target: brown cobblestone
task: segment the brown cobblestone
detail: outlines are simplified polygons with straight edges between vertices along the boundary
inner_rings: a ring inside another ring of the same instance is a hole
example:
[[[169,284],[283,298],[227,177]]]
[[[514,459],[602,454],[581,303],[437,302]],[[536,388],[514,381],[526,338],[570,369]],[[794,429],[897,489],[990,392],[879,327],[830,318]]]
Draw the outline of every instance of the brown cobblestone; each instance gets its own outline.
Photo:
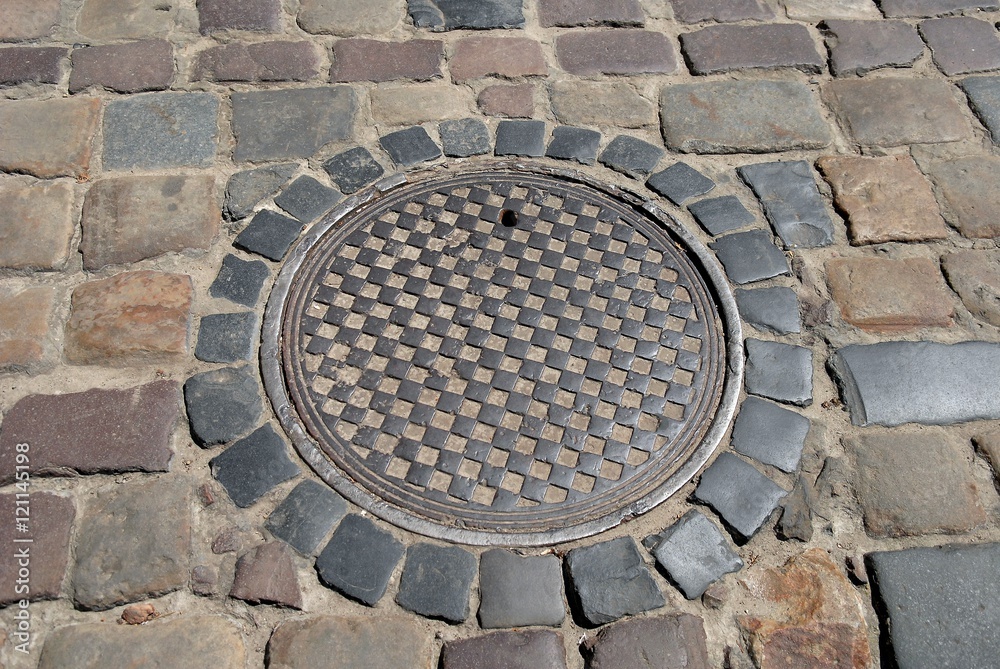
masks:
[[[539,0],[538,10],[540,22],[543,27],[551,27],[555,26],[568,27],[598,25],[602,24],[624,26],[642,26],[645,21],[645,16],[639,0]]]
[[[304,31],[316,34],[332,34],[340,36],[376,35],[391,31],[402,19],[404,12],[405,0],[301,0],[297,21]]]
[[[706,21],[733,22],[745,20],[766,20],[774,18],[774,12],[758,0],[670,0],[672,4],[675,18],[683,23],[697,23]]]
[[[312,43],[304,41],[274,41],[250,44],[239,42],[222,45],[205,50],[199,54],[194,68],[193,79],[223,82],[306,81],[319,74],[319,55]]]
[[[199,22],[201,34],[206,34],[227,30],[242,30],[262,32],[278,32],[281,27],[282,0],[198,0]]]
[[[253,603],[269,603],[298,609],[302,609],[302,599],[291,549],[286,544],[279,542],[271,542],[259,546],[240,557],[237,563],[235,577],[229,596]]]
[[[464,118],[471,115],[473,105],[467,91],[448,85],[431,85],[429,86],[410,86],[386,88],[377,88],[371,92],[372,112],[376,122],[392,125],[412,125],[433,121]]]
[[[178,10],[177,3],[166,3],[161,0],[84,0],[77,22],[77,28],[82,35],[95,40],[108,41],[119,39],[133,39],[159,36],[170,32],[177,19]]]
[[[548,71],[540,43],[529,38],[512,37],[476,36],[461,40],[456,44],[454,52],[449,61],[449,67],[454,81],[459,82],[492,75],[507,77],[546,75]]]
[[[16,293],[0,292],[0,369],[6,370],[24,368],[42,362],[45,358],[49,333],[49,321],[52,312],[55,295],[54,289],[49,287],[35,287]]]
[[[92,144],[97,125],[101,101],[95,98],[75,98],[71,99],[8,101],[0,102],[0,170],[32,174],[44,178],[63,176],[83,177],[87,175],[92,154]]]
[[[39,182],[28,185],[14,181],[0,181],[0,267],[15,269],[30,269],[55,270],[64,267],[70,256],[75,227],[73,212],[73,188],[65,182]]]
[[[0,49],[0,85],[16,85],[29,82],[48,84],[60,83],[62,63],[67,54],[67,49],[60,47],[10,47]]]
[[[186,353],[193,290],[190,276],[148,271],[120,273],[110,278],[88,282],[77,287],[73,292],[71,314],[66,327],[65,353],[69,362],[77,364],[145,364],[175,359]]]
[[[0,0],[0,41],[17,41],[44,37],[48,35],[59,22],[61,6],[61,0],[35,0],[28,2],[21,0]]]
[[[816,165],[833,188],[836,206],[848,216],[850,241],[855,244],[871,244],[892,241],[921,241],[946,238],[947,228],[939,212],[929,183],[909,156],[877,157],[832,156],[820,158]]]
[[[665,34],[656,32],[630,29],[582,31],[563,34],[556,38],[556,51],[559,64],[567,72],[579,75],[615,74],[674,73],[678,68],[675,49]]]
[[[165,89],[170,86],[174,75],[173,49],[169,41],[154,39],[124,44],[92,47],[73,50],[72,58],[73,68],[69,84],[70,92],[74,93],[96,85],[121,93],[131,93]]]
[[[483,113],[492,116],[500,116],[512,118],[531,118],[534,114],[534,86],[530,84],[520,84],[518,85],[496,85],[485,88],[478,97],[478,105]]]
[[[899,260],[886,258],[840,258],[829,261],[826,266],[831,295],[840,308],[845,320],[862,329],[879,332],[893,332],[926,327],[949,327],[954,316],[953,299],[935,262],[922,258],[915,258]]]
[[[428,80],[441,76],[441,64],[443,56],[443,42],[435,40],[411,40],[404,42],[388,42],[358,38],[337,40],[333,48],[333,63],[330,74],[331,82],[373,81],[380,82],[398,79]]]
[[[942,267],[949,283],[958,294],[966,307],[977,319],[1000,327],[1000,250],[960,250],[945,256],[942,260]]]
[[[682,34],[680,38],[684,53],[695,74],[709,74],[744,69],[769,69],[788,67],[811,73],[821,72],[826,61],[817,53],[811,34],[803,25],[793,24],[772,24],[744,26],[722,25],[710,26],[701,30]]]
[[[657,124],[657,106],[640,95],[633,87],[623,82],[603,82],[567,81],[551,83],[550,92],[552,109],[557,119],[568,125],[602,125],[619,126],[625,128],[638,128]]]
[[[995,213],[1000,210],[1000,158],[989,156],[961,158],[931,165],[928,170],[928,174],[937,186],[945,218],[965,236],[971,238],[992,238],[1000,236],[1000,220]]]
[[[433,634],[411,617],[349,618],[322,616],[285,621],[276,628],[267,645],[268,669],[312,669],[329,664],[331,658],[336,656],[339,669],[431,669],[431,641]]]
[[[24,599],[34,601],[59,598],[68,563],[71,533],[76,513],[74,504],[71,499],[46,492],[30,492],[29,516],[22,518],[29,529],[25,532],[15,532],[15,522],[6,523],[0,529],[0,541],[12,548],[0,554],[0,605],[6,605]],[[30,550],[30,580],[28,592],[19,592],[15,589],[18,584],[18,561],[16,557],[17,539],[31,539]],[[0,513],[14,521],[16,501],[25,499],[14,494],[0,495]],[[33,457],[38,451],[29,443],[29,456]]]

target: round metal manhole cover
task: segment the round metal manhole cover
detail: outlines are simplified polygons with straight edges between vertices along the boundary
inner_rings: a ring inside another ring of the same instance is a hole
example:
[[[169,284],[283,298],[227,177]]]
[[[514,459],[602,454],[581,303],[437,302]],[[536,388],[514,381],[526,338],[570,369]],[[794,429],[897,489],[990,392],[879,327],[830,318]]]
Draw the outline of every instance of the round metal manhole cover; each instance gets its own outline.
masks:
[[[446,176],[402,186],[329,218],[296,249],[283,270],[269,304],[265,328],[265,380],[281,420],[301,453],[336,490],[384,519],[423,534],[474,544],[546,544],[590,535],[654,506],[690,479],[715,448],[732,414],[735,394],[726,331],[735,318],[728,286],[699,243],[669,220],[661,220],[626,199],[579,181],[541,173],[499,170]]]

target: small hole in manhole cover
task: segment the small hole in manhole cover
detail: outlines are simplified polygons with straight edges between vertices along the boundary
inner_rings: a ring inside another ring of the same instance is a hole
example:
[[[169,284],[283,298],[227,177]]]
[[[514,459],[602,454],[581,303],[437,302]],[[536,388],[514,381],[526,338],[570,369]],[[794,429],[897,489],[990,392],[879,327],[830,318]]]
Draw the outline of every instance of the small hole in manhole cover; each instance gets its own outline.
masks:
[[[542,545],[591,535],[655,506],[687,482],[715,449],[730,420],[739,383],[731,371],[739,342],[729,343],[725,326],[736,318],[731,294],[721,273],[699,243],[668,218],[654,216],[635,202],[581,181],[531,171],[497,170],[445,176],[399,187],[326,221],[289,256],[269,303],[263,354],[265,380],[276,412],[301,454],[327,482],[348,498],[390,522],[427,535],[474,544]]]

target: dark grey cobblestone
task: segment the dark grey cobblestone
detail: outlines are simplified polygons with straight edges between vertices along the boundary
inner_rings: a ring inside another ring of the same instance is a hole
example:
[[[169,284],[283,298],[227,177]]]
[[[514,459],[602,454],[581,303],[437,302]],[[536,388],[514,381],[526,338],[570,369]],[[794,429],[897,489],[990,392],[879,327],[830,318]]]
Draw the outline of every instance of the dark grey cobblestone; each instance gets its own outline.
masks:
[[[297,238],[303,227],[303,223],[269,210],[260,210],[251,220],[250,224],[236,236],[234,244],[237,248],[260,255],[274,261],[280,261]]]
[[[812,404],[812,351],[804,347],[781,343],[752,339],[747,339],[745,343],[747,358],[745,381],[747,392],[783,402],[803,406]]]
[[[232,175],[227,183],[224,209],[227,216],[230,220],[239,220],[250,214],[257,203],[274,193],[291,178],[298,167],[296,163],[285,163],[238,172]]]
[[[743,320],[756,328],[778,334],[797,333],[801,331],[801,319],[799,301],[793,289],[786,287],[771,287],[756,289],[737,289],[735,293],[738,309]]]
[[[684,52],[694,74],[711,74],[743,69],[769,69],[788,67],[815,74],[823,70],[825,61],[817,52],[811,35],[805,26],[798,24],[765,24],[761,25],[713,25],[700,30],[681,34],[680,38]]]
[[[754,222],[754,217],[739,200],[736,196],[728,195],[698,201],[691,204],[687,207],[697,221],[706,231],[715,236],[750,225]]]
[[[151,93],[112,101],[107,104],[104,114],[104,168],[112,170],[147,169],[188,166],[208,166],[215,157],[218,135],[218,120],[219,100],[211,93]]]
[[[739,168],[740,175],[751,187],[762,203],[766,216],[786,246],[790,248],[813,248],[831,245],[833,238],[833,225],[817,187],[811,166],[804,161],[766,163],[750,165]]]
[[[236,506],[243,508],[251,506],[262,496],[279,484],[300,474],[300,467],[289,459],[287,446],[270,424],[265,424],[250,435],[238,441],[210,461],[212,474],[226,490]]]
[[[488,128],[480,119],[469,118],[445,121],[440,124],[439,131],[445,156],[462,158],[489,153],[492,147]]]
[[[379,140],[382,147],[396,164],[406,168],[423,162],[434,160],[442,155],[441,149],[430,137],[424,128],[415,126],[382,136]]]
[[[420,28],[429,28],[436,31],[447,30],[472,29],[522,28],[525,22],[521,0],[480,0],[476,2],[469,2],[465,0],[408,0],[409,13],[415,25]]]
[[[744,563],[732,548],[726,535],[710,520],[698,510],[692,509],[674,524],[658,535],[652,550],[657,562],[687,599],[695,599],[701,596],[710,585],[727,574],[740,570]]]
[[[345,515],[347,511],[346,501],[326,485],[307,479],[297,485],[270,515],[265,523],[265,528],[275,537],[284,541],[304,555],[312,555],[321,541]]]
[[[765,464],[773,465],[786,472],[794,472],[798,468],[806,437],[810,428],[810,421],[802,415],[766,401],[753,397],[747,397],[742,404],[734,425],[731,439],[734,450]]]
[[[185,404],[192,435],[197,443],[204,447],[228,442],[249,432],[259,422],[263,406],[256,377],[245,367],[217,369],[194,375],[185,382],[184,389]]]
[[[350,86],[336,86],[326,88],[267,90],[233,93],[231,97],[232,105],[232,125],[236,143],[233,157],[236,162],[275,160],[310,157],[327,143],[349,139],[357,106],[356,94]]]
[[[634,177],[646,176],[653,171],[664,154],[664,150],[660,147],[631,136],[619,135],[612,140],[602,153],[599,160],[602,164],[615,170]]]
[[[784,254],[773,242],[770,234],[762,230],[749,230],[720,237],[709,245],[716,253],[731,280],[740,284],[753,282],[790,273],[788,261]]]
[[[393,572],[404,553],[404,545],[389,533],[379,528],[371,521],[364,517],[351,514],[344,519],[315,562],[320,581],[348,597],[369,606],[374,606],[384,595]]]
[[[384,170],[367,149],[360,147],[354,147],[334,156],[323,163],[323,168],[343,193],[353,193],[364,186],[373,182],[384,174]]]
[[[308,223],[318,218],[334,207],[343,198],[342,194],[335,189],[326,186],[307,174],[299,177],[279,194],[273,201],[282,209],[304,223]]]
[[[995,144],[1000,145],[1000,76],[983,76],[964,79],[960,84],[968,97],[973,110],[988,130]]]
[[[540,625],[559,626],[565,618],[565,607],[563,599],[563,582],[558,558],[554,556],[528,556],[522,557],[503,549],[493,549],[482,554],[480,564],[480,606],[478,616],[482,628],[495,628]]]
[[[740,540],[746,541],[759,531],[787,492],[753,466],[732,453],[722,453],[702,475],[694,494],[697,500],[711,506],[734,531]]]
[[[545,153],[545,143],[546,129],[544,121],[502,121],[498,124],[494,155],[501,156],[510,155],[532,157],[542,157]]]
[[[569,579],[582,616],[591,625],[598,626],[624,617],[663,607],[666,603],[631,537],[622,537],[609,541],[574,549],[566,556],[566,565]]]
[[[231,363],[251,360],[258,331],[257,315],[252,312],[232,313],[207,315],[201,318],[195,357],[207,362]]]
[[[769,20],[775,17],[774,12],[758,0],[670,0],[673,8],[675,18],[684,23],[698,23],[706,21],[733,22],[748,20]]]
[[[681,206],[690,199],[704,195],[715,188],[715,183],[710,179],[685,163],[678,162],[665,169],[650,176],[646,183],[654,191],[667,198],[676,205]]]
[[[560,126],[553,130],[552,137],[546,152],[547,157],[566,160],[574,160],[582,164],[589,165],[594,164],[596,160],[601,138],[600,132],[583,128],[568,126]]]
[[[934,62],[943,73],[949,76],[994,70],[1000,67],[1000,40],[993,24],[971,17],[956,17],[952,18],[929,19],[920,23],[920,32],[931,49]]]
[[[472,583],[477,571],[476,557],[458,546],[439,546],[420,542],[408,547],[396,602],[402,607],[425,617],[442,619],[452,623],[462,623],[468,618],[470,611],[469,601]]]
[[[826,29],[836,38],[830,46],[830,67],[835,76],[861,75],[873,70],[888,67],[903,67],[912,65],[924,52],[924,44],[915,28],[904,21],[888,20],[858,21],[848,20],[825,20]]]
[[[230,253],[224,259],[218,275],[209,288],[209,294],[213,297],[226,299],[237,304],[252,307],[256,305],[264,282],[271,273],[265,262],[258,260],[245,261]]]

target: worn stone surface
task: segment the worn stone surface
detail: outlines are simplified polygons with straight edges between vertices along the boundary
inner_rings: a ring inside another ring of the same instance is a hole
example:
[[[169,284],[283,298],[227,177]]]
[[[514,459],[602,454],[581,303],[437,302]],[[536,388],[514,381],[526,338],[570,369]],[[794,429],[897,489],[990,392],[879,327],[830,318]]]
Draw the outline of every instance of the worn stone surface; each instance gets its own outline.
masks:
[[[735,294],[739,312],[743,320],[756,328],[779,334],[797,333],[801,331],[800,304],[793,289],[786,287],[771,287],[751,290],[745,289],[736,289]]]
[[[13,493],[0,495],[0,509],[10,521],[0,531],[0,539],[10,548],[0,556],[0,576],[3,580],[0,589],[0,604],[5,606],[25,599],[32,601],[58,598],[61,592],[70,553],[71,533],[76,513],[73,499],[46,492],[30,491],[27,498],[17,488]],[[26,579],[19,573],[19,551],[28,549],[31,575]],[[21,518],[16,509],[23,507],[26,499],[30,516]],[[25,532],[18,531],[15,518],[25,523],[28,528]],[[5,471],[14,471],[13,460]],[[27,592],[20,586],[28,585]]]
[[[250,214],[256,204],[276,191],[291,178],[298,166],[295,162],[275,165],[236,172],[229,178],[226,189],[224,208],[227,218],[231,220],[239,220]]]
[[[215,157],[219,134],[218,121],[219,100],[215,95],[208,93],[148,93],[142,95],[110,101],[106,107],[103,122],[104,145],[103,158],[104,167],[111,170],[150,169],[187,166],[208,166]]]
[[[74,288],[70,315],[66,326],[64,349],[67,360],[76,364],[146,364],[176,359],[186,353],[193,289],[190,276],[143,270],[118,274],[109,278],[84,283]]]
[[[267,645],[268,669],[312,669],[330,664],[331,658],[336,658],[338,669],[431,669],[432,644],[433,636],[416,619],[390,616],[348,618],[348,617],[315,616],[286,621],[277,626]]]
[[[560,67],[571,74],[582,75],[627,75],[653,73],[674,73],[678,67],[675,49],[665,35],[657,32],[632,29],[613,30],[574,32],[562,34],[556,38],[556,54]]]
[[[878,538],[964,532],[986,521],[986,515],[978,500],[978,493],[972,470],[972,451],[967,442],[944,433],[913,432],[897,434],[865,434],[847,442],[854,454],[857,462],[854,479],[855,488],[863,513],[865,528],[869,535]]]
[[[67,99],[0,101],[0,170],[26,173],[43,178],[63,176],[86,177],[89,172],[93,144],[102,102],[95,98],[80,97]]]
[[[597,131],[569,126],[561,126],[554,129],[552,133],[552,138],[546,150],[546,157],[568,160],[574,160],[578,163],[592,165],[596,160],[601,138],[601,134]]]
[[[355,147],[332,157],[323,163],[323,168],[343,193],[352,193],[381,177],[384,173],[384,169],[375,160],[367,149],[360,147]]]
[[[522,28],[526,22],[523,13],[523,0],[483,0],[472,3],[461,0],[408,0],[408,12],[417,28],[430,28],[434,30],[515,28]]]
[[[766,20],[774,18],[774,14],[772,10],[758,0],[670,0],[672,5],[675,18],[684,23],[698,23],[706,21],[729,22],[736,22],[746,20]]]
[[[152,39],[121,44],[87,47],[74,50],[72,54],[72,71],[69,82],[69,92],[75,93],[93,86],[98,86],[120,93],[133,93],[167,89],[174,78],[173,46],[164,39]]]
[[[929,167],[929,175],[936,185],[942,200],[944,217],[965,236],[971,238],[992,238],[1000,236],[1000,223],[994,214],[1000,204],[1000,159],[992,156],[978,156],[962,158],[933,164]]]
[[[61,0],[38,0],[27,5],[20,0],[0,0],[0,40],[23,40],[46,37],[59,22],[61,5]]]
[[[815,503],[815,494],[811,486],[804,476],[799,475],[793,490],[783,499],[781,514],[776,529],[778,537],[783,540],[797,540],[807,544],[813,538],[813,507]]]
[[[978,341],[969,341],[951,345],[922,341],[847,346],[835,352],[830,365],[840,385],[842,398],[849,409],[854,425],[877,424],[891,426],[912,422],[928,424],[947,424],[976,420],[1000,420],[1000,399],[995,394],[982,392],[983,388],[991,387],[1000,372],[1000,345]]]
[[[107,666],[127,667],[148,665],[150,657],[157,658],[157,669],[183,669],[196,666],[209,666],[215,669],[243,669],[246,655],[241,632],[235,625],[220,616],[188,615],[141,625],[116,625],[104,623],[89,623],[60,627],[47,635],[38,664],[39,669],[96,669]]]
[[[472,583],[478,570],[475,556],[458,546],[441,546],[425,543],[410,545],[406,553],[406,561],[401,577],[396,602],[404,608],[425,617],[442,619],[454,623],[464,622],[468,618],[470,610],[469,600]]]
[[[754,221],[754,217],[735,195],[727,195],[719,197],[701,200],[688,205],[689,210],[701,226],[712,235],[717,235],[751,225]]]
[[[537,625],[559,626],[565,618],[565,606],[563,602],[563,586],[559,559],[552,555],[540,556],[520,556],[503,549],[493,549],[482,554],[480,562],[480,605],[478,614],[480,625],[485,628],[515,627]]]
[[[980,77],[971,77],[959,83],[968,97],[972,108],[981,121],[987,128],[995,144],[1000,144],[1000,77],[992,76],[984,76]]]
[[[669,148],[685,152],[704,153],[753,153],[822,148],[830,143],[831,137],[827,124],[820,115],[817,100],[809,89],[799,82],[763,81],[718,81],[694,84],[676,84],[664,87],[661,97],[661,117],[664,138]]]
[[[743,562],[733,549],[724,533],[701,512],[692,509],[673,525],[662,532],[656,539],[652,550],[657,562],[666,572],[673,583],[680,589],[687,599],[695,599],[701,596],[710,585],[725,575],[740,570],[743,566]]]
[[[201,34],[209,34],[220,31],[235,30],[262,32],[276,32],[281,29],[282,0],[198,0],[199,26]]]
[[[889,147],[913,144],[960,141],[970,135],[970,127],[949,83],[941,80],[888,78],[868,79],[836,80],[823,85],[824,94],[846,130],[860,145]]]
[[[27,184],[17,181],[0,181],[0,267],[15,269],[62,269],[69,259],[75,228],[73,217],[73,203],[74,195],[72,187],[62,182],[40,182]]]
[[[84,204],[82,218],[83,233],[80,248],[85,269],[96,270],[109,265],[130,263],[168,253],[192,249],[207,249],[218,232],[221,212],[215,196],[215,178],[208,175],[175,176],[123,177],[98,180],[88,191]]]
[[[710,74],[745,69],[771,69],[787,67],[810,73],[819,73],[826,63],[817,52],[812,38],[806,26],[795,24],[768,24],[747,26],[717,25],[681,34],[680,39],[683,50],[694,74]]]
[[[8,290],[0,291],[0,369],[6,370],[27,368],[43,361],[49,349],[48,341],[50,330],[49,322],[55,301],[55,290],[50,287],[35,287],[14,293]]]
[[[315,551],[320,542],[343,517],[346,513],[347,507],[346,501],[327,486],[310,479],[307,479],[298,484],[270,515],[265,523],[265,528],[275,537],[284,541],[304,555],[310,555]]]
[[[911,65],[924,53],[924,44],[915,28],[903,21],[883,20],[864,21],[844,20],[824,20],[826,27],[833,37],[828,43],[830,50],[830,65],[832,73],[837,76],[864,74],[872,70],[888,67],[906,67]]]
[[[774,243],[770,234],[762,229],[721,236],[709,245],[723,265],[730,279],[738,284],[743,284],[790,273],[788,261],[784,254]]]
[[[378,140],[381,146],[395,163],[403,167],[409,167],[424,162],[436,159],[442,155],[441,149],[430,137],[425,129],[419,125],[384,135]]]
[[[369,606],[375,606],[385,593],[393,573],[404,552],[404,545],[388,532],[379,528],[370,519],[352,514],[345,517],[317,559],[315,565],[321,582],[348,597]]]
[[[857,19],[881,19],[882,17],[873,0],[842,0],[832,3],[827,0],[783,0],[787,16],[792,19],[815,22],[836,19],[850,20]]]
[[[276,160],[309,157],[326,144],[349,138],[357,105],[356,94],[346,85],[325,88],[252,91],[232,94],[233,128],[236,139],[234,158],[237,162]]]
[[[441,669],[566,669],[566,656],[562,634],[549,630],[495,632],[490,634],[473,638],[447,642],[442,650]]]
[[[745,345],[747,356],[745,383],[747,392],[783,402],[803,406],[812,404],[812,351],[804,347],[781,343],[747,338]]]
[[[192,488],[189,481],[180,477],[168,477],[104,488],[88,499],[77,525],[72,582],[73,600],[80,609],[105,610],[122,604],[158,596],[179,589],[187,584],[189,573],[188,556],[190,549]]]
[[[542,157],[545,152],[545,145],[546,129],[544,121],[501,121],[498,125],[495,145],[494,149],[495,155],[501,156],[510,155],[532,157]]]
[[[987,432],[981,433],[973,437],[973,441],[979,454],[986,459],[992,468],[996,485],[1000,486],[1000,429]]]
[[[665,600],[631,537],[621,537],[613,540],[574,549],[567,554],[566,561],[568,577],[582,616],[590,624],[596,626],[664,606]]]
[[[218,571],[213,567],[206,565],[198,565],[193,568],[191,574],[191,588],[193,593],[198,596],[207,597],[213,596],[217,593],[218,579]]]
[[[596,25],[641,26],[645,21],[645,14],[639,0],[540,0],[538,7],[540,24],[544,27],[575,27]]]
[[[845,321],[863,329],[879,332],[891,332],[916,329],[922,327],[946,327],[952,324],[954,313],[953,298],[942,276],[937,262],[924,258],[891,259],[887,258],[868,257],[864,258],[839,258],[829,261],[826,266],[827,276],[832,298],[838,304]]]
[[[205,315],[201,318],[195,355],[199,360],[209,362],[230,363],[250,360],[253,355],[255,342],[258,338],[259,328],[256,314],[248,312]]]
[[[929,19],[920,23],[920,32],[931,49],[934,63],[948,76],[993,70],[1000,67],[1000,42],[993,24],[970,17],[957,17],[953,18]]]
[[[967,10],[981,9],[992,10],[1000,9],[1000,5],[994,0],[880,0],[880,8],[886,16],[891,18],[900,17],[925,17],[952,14]]]
[[[235,598],[256,604],[273,604],[298,609],[302,609],[302,598],[291,550],[285,544],[278,542],[270,542],[259,546],[240,557],[237,561],[234,582],[229,594]]]
[[[303,222],[311,222],[333,208],[343,197],[340,192],[321,183],[307,174],[299,177],[274,198],[275,203],[285,211]]]
[[[732,453],[722,453],[702,475],[694,494],[697,500],[710,506],[717,511],[729,527],[735,531],[737,538],[746,541],[760,530],[786,492],[753,466]]]
[[[960,250],[942,257],[942,267],[950,285],[956,291],[966,307],[977,319],[1000,327],[1000,252],[993,250]]]
[[[529,118],[533,116],[535,107],[534,99],[535,89],[532,84],[526,84],[488,86],[477,96],[477,104],[483,113],[490,116],[503,116],[511,118]]]
[[[385,33],[393,29],[402,20],[404,0],[302,0],[299,5],[298,24],[305,31],[316,34],[332,34],[340,36],[348,36]]]
[[[665,151],[660,147],[628,135],[618,135],[606,146],[599,159],[602,164],[615,170],[637,178],[650,174],[656,167]]]
[[[392,126],[406,126],[452,119],[460,119],[472,115],[473,103],[469,92],[449,85],[436,84],[373,89],[370,94],[373,116],[377,122]]]
[[[298,475],[300,467],[290,460],[285,442],[268,423],[229,447],[221,454],[211,460],[210,465],[213,475],[223,486],[235,504],[241,508],[249,507],[275,486]]]
[[[129,389],[115,390],[94,389],[83,392],[58,395],[30,395],[17,402],[7,412],[0,430],[0,481],[9,482],[14,478],[17,443],[28,443],[31,447],[29,471],[33,474],[101,473],[131,471],[159,472],[168,470],[173,451],[171,438],[180,414],[180,397],[178,383],[171,381],[156,381]]]
[[[650,669],[654,667],[667,667],[679,669],[709,669],[710,665],[703,622],[700,618],[686,613],[624,621],[604,628],[593,638],[588,638],[584,643],[584,651],[588,656],[587,669]]]
[[[12,47],[0,49],[0,86],[15,85],[31,82],[46,84],[52,84],[59,83],[62,75],[62,64],[67,54],[67,49],[59,47]]]
[[[264,281],[269,277],[270,272],[265,263],[259,260],[245,261],[229,253],[224,259],[218,275],[209,288],[209,293],[212,297],[223,298],[235,303],[251,307],[256,305]]]
[[[521,37],[498,37],[486,35],[464,38],[456,43],[449,61],[449,67],[453,80],[457,82],[493,75],[509,78],[536,75],[546,75],[548,70],[540,43],[532,39]]]
[[[797,470],[806,438],[810,428],[810,421],[802,415],[766,401],[753,397],[747,397],[742,404],[733,429],[731,440],[735,450],[764,464],[772,465],[786,472],[793,472]]]
[[[614,125],[624,128],[637,128],[654,125],[657,120],[656,106],[637,92],[632,86],[623,82],[596,82],[575,81],[571,82],[553,82],[549,87],[552,110],[558,120],[569,125]]]
[[[319,56],[314,46],[308,41],[272,41],[256,43],[235,42],[210,48],[199,53],[192,74],[193,79],[226,82],[301,81],[306,81],[319,74]]]
[[[876,585],[873,589],[880,613],[887,629],[892,658],[901,669],[920,669],[988,666],[1000,653],[1000,633],[994,623],[1000,616],[1000,582],[994,577],[1000,567],[1000,543],[951,545],[934,548],[913,548],[899,551],[870,553],[867,558]]]
[[[488,153],[492,148],[491,138],[487,127],[480,119],[471,118],[445,121],[440,124],[439,131],[443,149],[445,155],[451,157],[466,157]]]
[[[765,214],[787,248],[812,248],[830,245],[833,241],[833,225],[817,187],[811,166],[806,161],[791,161],[753,164],[739,168],[739,174],[751,187],[763,205]]]
[[[441,64],[443,57],[443,42],[436,40],[411,40],[404,42],[386,42],[370,39],[355,38],[338,40],[333,46],[333,63],[330,73],[331,82],[369,81],[378,82],[405,79],[424,81],[441,76]]]
[[[681,206],[689,199],[706,194],[715,188],[715,183],[692,167],[682,162],[678,162],[665,169],[652,175],[646,182],[647,186],[667,198],[676,205]]]
[[[84,36],[94,40],[105,41],[140,38],[169,33],[176,23],[178,14],[178,6],[158,0],[85,0],[78,16],[76,26],[78,31]]]
[[[849,235],[853,244],[871,244],[892,241],[921,241],[946,238],[947,231],[928,181],[909,156],[866,157],[828,156],[817,160],[817,166],[833,189],[836,207],[847,215]]]
[[[298,237],[303,228],[302,222],[265,209],[255,214],[248,225],[237,236],[233,243],[237,248],[260,255],[272,261],[280,261]]]

